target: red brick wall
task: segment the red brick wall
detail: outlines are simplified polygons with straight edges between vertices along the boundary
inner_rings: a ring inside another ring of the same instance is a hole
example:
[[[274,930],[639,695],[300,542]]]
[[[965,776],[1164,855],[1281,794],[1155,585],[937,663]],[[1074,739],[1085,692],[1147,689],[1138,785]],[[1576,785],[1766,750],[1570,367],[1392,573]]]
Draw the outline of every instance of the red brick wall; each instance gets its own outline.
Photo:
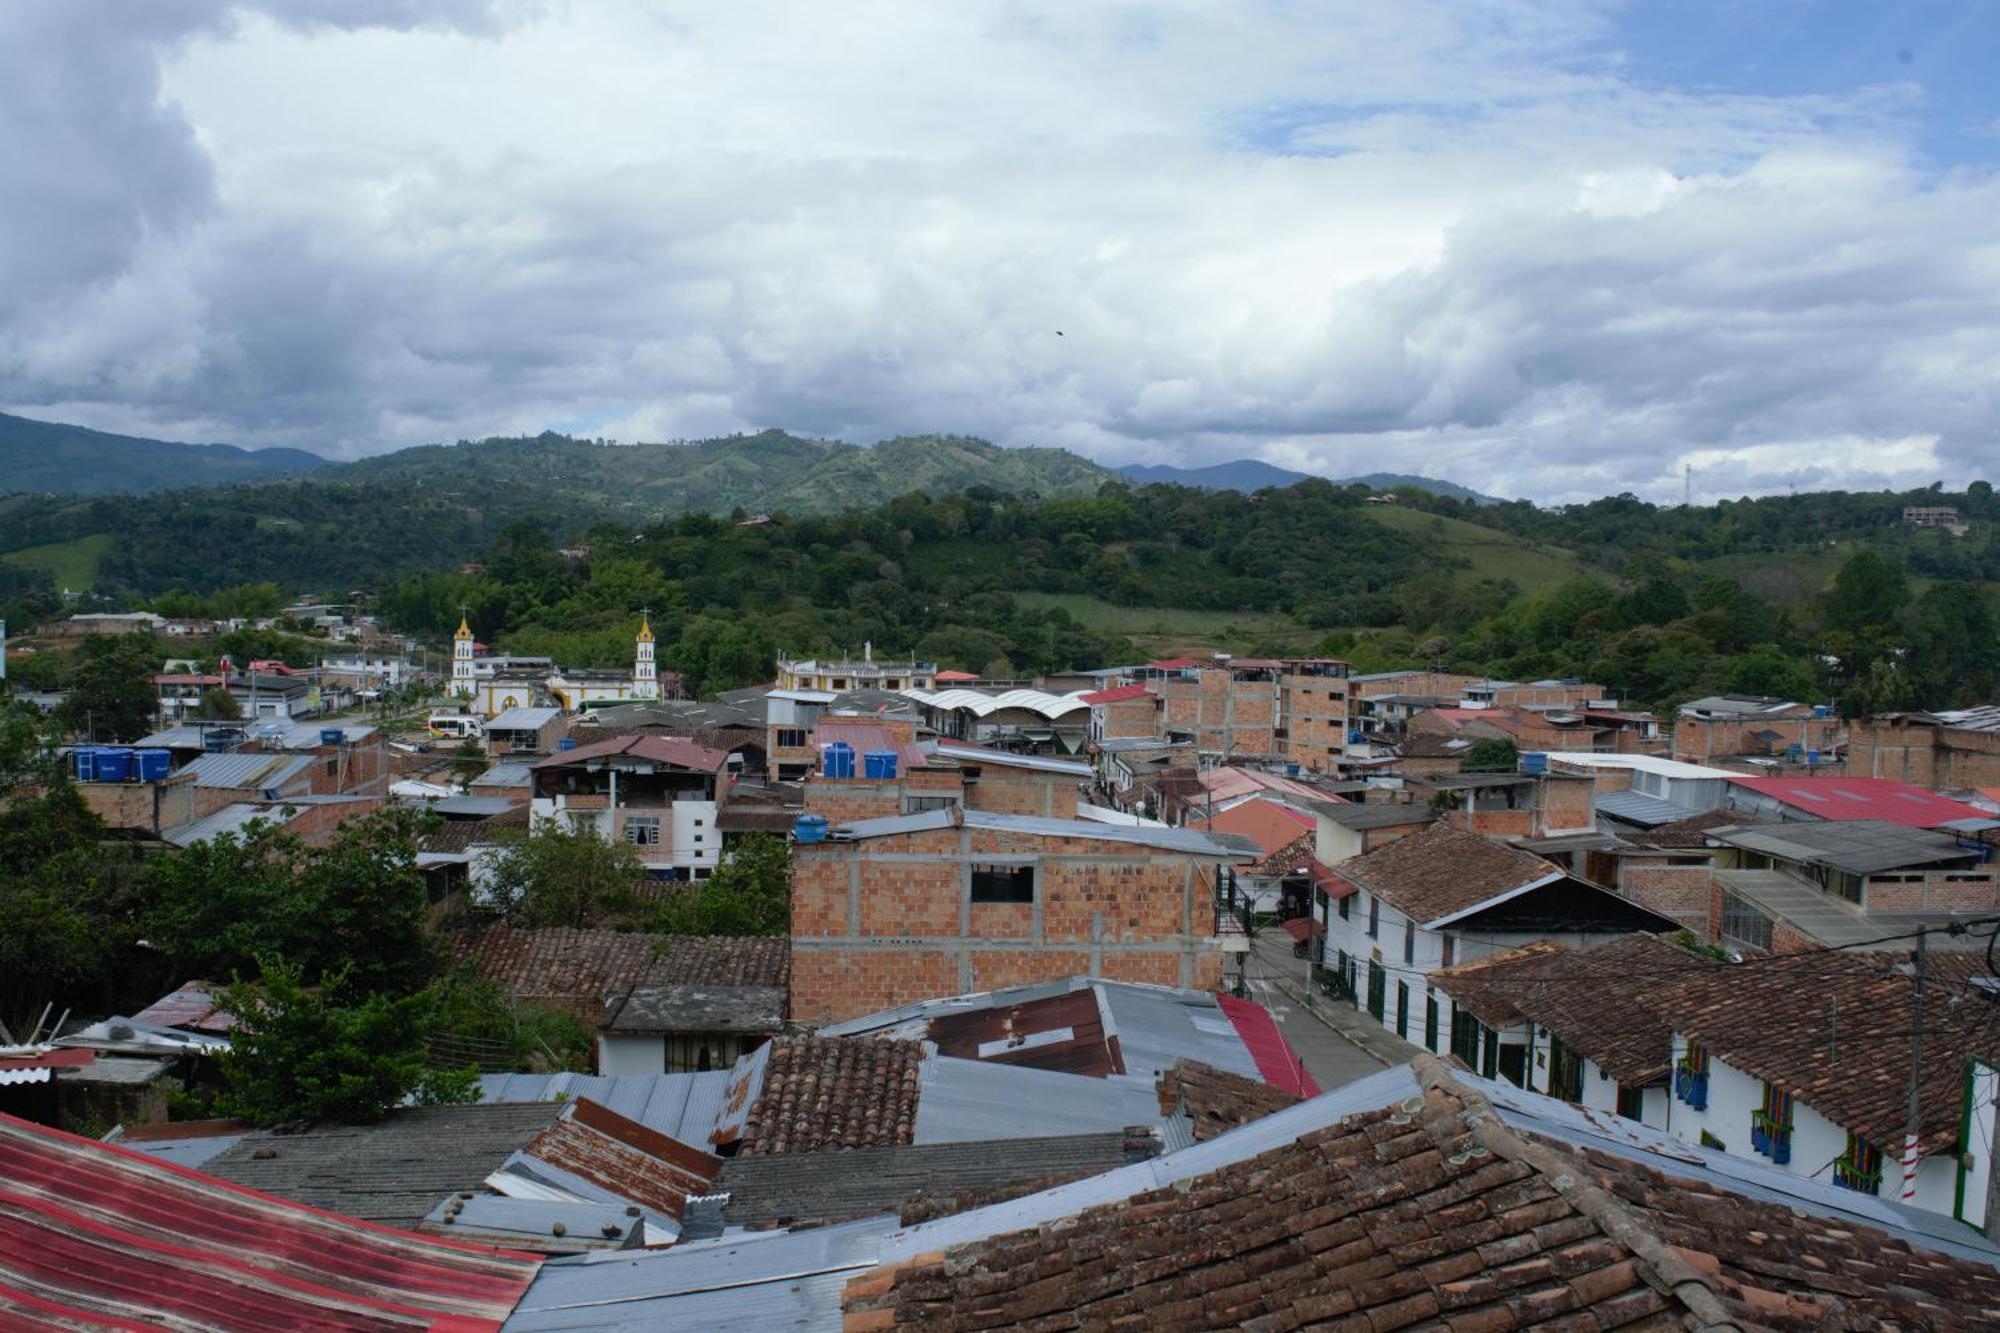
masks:
[[[1004,831],[947,829],[855,843],[825,843],[795,849],[793,899],[793,1012],[804,1022],[829,1022],[929,996],[1091,972],[1120,978],[1213,987],[1223,975],[1208,888],[1203,878],[1189,886],[1189,859],[1093,838],[1039,838]],[[965,861],[1034,857],[1037,904],[970,904],[964,900]],[[858,878],[858,902],[850,899],[850,885]]]
[[[1595,786],[1590,780],[1550,776],[1537,782],[1537,802],[1541,810],[1539,834],[1546,836],[1559,832],[1594,828],[1593,798]]]
[[[1251,678],[1239,679],[1227,668],[1201,668],[1196,679],[1147,682],[1165,701],[1165,727],[1194,734],[1200,750],[1227,755],[1270,755],[1278,752],[1274,729],[1277,712],[1277,681]]]
[[[1095,706],[1101,720],[1101,737],[1108,739],[1155,736],[1160,734],[1161,705],[1157,699],[1150,696]]]
[[[2000,907],[2000,882],[1995,882],[1994,872],[1932,871],[1915,881],[1893,882],[1871,876],[1864,891],[1866,910],[1872,912],[1911,912],[1930,911],[1991,912]]]
[[[978,780],[965,788],[964,802],[970,808],[1002,813],[1070,819],[1075,819],[1079,790],[1084,780],[1055,773],[987,764],[983,766]]]
[[[805,784],[803,809],[806,813],[824,816],[832,824],[899,815],[903,813],[902,800],[904,785],[901,781],[829,779],[815,773]]]
[[[1710,866],[1675,867],[1650,859],[1628,858],[1621,859],[1617,886],[1620,893],[1652,911],[1671,918],[1703,940],[1714,940],[1719,933],[1719,896]]]
[[[1852,776],[1893,778],[1924,787],[1952,788],[2000,785],[2000,733],[1909,724],[1901,719],[1863,719],[1851,724],[1847,771]]]
[[[190,778],[159,783],[78,783],[75,788],[84,802],[111,829],[145,829],[155,834],[202,817],[211,811],[199,809],[194,798],[197,790]]]
[[[1794,743],[1809,749],[1829,750],[1843,737],[1843,726],[1838,719],[1817,719],[1804,716],[1778,719],[1701,719],[1680,716],[1674,723],[1671,757],[1696,764],[1727,755],[1780,753]],[[1770,744],[1750,736],[1754,731],[1772,731],[1781,734],[1782,740]],[[1849,771],[1857,773],[1861,770],[1850,767]]]

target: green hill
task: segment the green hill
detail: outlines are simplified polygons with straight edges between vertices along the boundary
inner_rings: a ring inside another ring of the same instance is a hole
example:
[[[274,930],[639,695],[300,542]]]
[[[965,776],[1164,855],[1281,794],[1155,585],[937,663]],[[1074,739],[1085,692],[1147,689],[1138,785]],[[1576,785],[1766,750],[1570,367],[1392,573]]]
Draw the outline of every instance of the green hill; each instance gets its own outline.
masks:
[[[220,484],[300,474],[327,466],[319,455],[292,449],[248,450],[225,444],[184,444],[101,432],[77,426],[0,414],[0,492],[83,494],[139,494],[177,487]]]
[[[551,496],[561,496],[563,518],[640,520],[694,512],[752,512],[825,513],[872,505],[914,490],[938,493],[984,486],[1003,493],[1090,494],[1111,474],[1080,457],[1055,449],[1008,449],[967,437],[929,436],[896,438],[868,447],[770,432],[680,444],[604,445],[555,435],[414,448],[327,470],[318,481],[359,484],[389,480],[462,494],[482,507],[514,508],[518,499],[535,499],[546,514]]]

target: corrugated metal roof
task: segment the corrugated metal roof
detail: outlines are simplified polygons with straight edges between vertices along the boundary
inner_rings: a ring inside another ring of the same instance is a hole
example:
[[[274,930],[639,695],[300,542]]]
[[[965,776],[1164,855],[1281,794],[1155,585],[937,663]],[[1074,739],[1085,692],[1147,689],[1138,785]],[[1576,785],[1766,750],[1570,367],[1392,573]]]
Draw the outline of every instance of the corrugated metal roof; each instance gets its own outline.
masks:
[[[285,821],[282,815],[266,806],[237,802],[201,819],[163,831],[161,838],[170,844],[183,847],[198,844],[226,834],[242,834],[252,821],[261,820],[274,825],[282,825]]]
[[[1088,821],[1005,814],[956,807],[920,813],[858,821],[837,826],[835,837],[856,840],[959,827],[1004,831],[1044,837],[1077,838],[1130,843],[1193,856],[1253,860],[1262,854],[1251,840],[1226,834],[1209,835],[1194,829],[1114,825]]]
[[[841,1293],[849,1277],[875,1264],[882,1240],[897,1229],[895,1217],[885,1217],[792,1232],[777,1231],[683,1243],[666,1250],[642,1253],[604,1252],[546,1264],[505,1325],[506,1333],[541,1333],[548,1330],[603,1330],[653,1333],[661,1329],[735,1330],[758,1333],[780,1328],[835,1329],[841,1327]]]
[[[480,1099],[485,1103],[563,1101],[586,1097],[633,1121],[689,1144],[708,1146],[731,1074],[728,1069],[685,1074],[598,1076],[573,1073],[485,1075],[480,1079]]]
[[[1680,822],[1701,813],[1693,808],[1631,790],[1602,794],[1593,801],[1596,811],[1627,823],[1649,828]]]
[[[1114,1075],[1102,1078],[933,1055],[919,1066],[920,1095],[914,1128],[914,1143],[933,1144],[1063,1136],[1100,1132],[1156,1123],[1162,1116],[1152,1076]]]
[[[1911,933],[1919,928],[1939,929],[1955,918],[1968,922],[1981,919],[1981,913],[1937,914],[1866,913],[1843,899],[1784,872],[1769,870],[1725,870],[1715,872],[1716,882],[1775,921],[1782,922],[1824,947],[1858,948],[1879,943],[1886,949],[1907,950]],[[1931,948],[1985,947],[1968,934],[1954,937],[1939,933]]]
[[[489,734],[496,731],[538,731],[544,726],[561,716],[562,709],[550,707],[516,707],[505,710],[485,724],[485,731]]]
[[[283,794],[282,788],[307,772],[316,761],[313,757],[280,753],[240,752],[204,754],[188,762],[179,772],[192,775],[195,786],[212,788],[253,790],[273,795]]]
[[[531,1281],[539,1262],[532,1256],[422,1237],[273,1199],[169,1162],[0,1115],[0,1176],[8,1191],[9,1236],[0,1249],[0,1305],[47,1324],[82,1327],[125,1326],[320,1328],[374,1326],[398,1316],[414,1328],[497,1329]]]
[[[963,763],[1028,769],[1059,774],[1088,781],[1095,771],[1087,764],[1051,756],[1018,754],[976,746],[939,741],[934,747],[937,754]]]
[[[999,711],[1014,709],[1029,711],[1051,720],[1086,709],[1083,690],[1061,695],[1031,689],[1012,689],[992,694],[965,688],[955,688],[942,691],[904,690],[903,695],[926,706],[948,711],[967,711],[982,718]]]
[[[1798,822],[1774,825],[1722,826],[1710,831],[1715,840],[1787,861],[1820,865],[1861,875],[1967,859],[1975,855],[1950,835],[1873,820],[1846,822]]]
[[[495,763],[472,782],[471,786],[478,788],[529,788],[534,780],[530,764],[520,762]]]
[[[512,798],[504,796],[474,795],[460,795],[440,799],[430,804],[430,809],[437,814],[464,817],[469,816],[484,819],[505,814],[514,809],[516,804]]]
[[[1983,811],[1904,782],[1883,778],[1807,777],[1751,777],[1736,775],[1731,777],[1732,784],[1820,820],[1837,821],[1876,820],[1925,830],[1956,821],[1973,820],[1991,824],[1990,817]]]

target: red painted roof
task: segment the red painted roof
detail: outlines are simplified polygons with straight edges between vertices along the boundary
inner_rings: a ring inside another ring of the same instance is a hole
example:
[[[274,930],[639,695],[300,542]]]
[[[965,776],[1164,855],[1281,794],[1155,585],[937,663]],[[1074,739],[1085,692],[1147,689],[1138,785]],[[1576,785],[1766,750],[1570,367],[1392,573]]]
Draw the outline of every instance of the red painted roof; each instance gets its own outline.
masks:
[[[1130,684],[1084,694],[1080,696],[1080,702],[1090,706],[1115,703],[1150,696],[1150,692],[1144,684]]]
[[[981,678],[978,673],[947,670],[934,673],[933,679],[937,681],[974,681]]]
[[[554,755],[537,763],[535,767],[560,767],[594,759],[621,756],[713,774],[726,765],[727,753],[701,746],[685,738],[651,735],[622,735]]]
[[[1265,1082],[1303,1097],[1317,1096],[1321,1091],[1284,1038],[1271,1014],[1261,1006],[1250,1001],[1218,994],[1218,1003],[1248,1048]]]
[[[1987,812],[1898,780],[1880,778],[1811,777],[1732,777],[1729,781],[1815,817],[1831,821],[1882,820],[1910,827],[1930,829],[1962,819],[1992,819]]]
[[[1316,823],[1312,816],[1272,799],[1256,798],[1240,803],[1206,821],[1199,821],[1208,831],[1236,834],[1250,838],[1267,857],[1298,840],[1302,833],[1315,831]]]
[[[133,1015],[134,1021],[145,1024],[211,1033],[224,1033],[233,1029],[237,1021],[235,1016],[219,1008],[209,990],[207,982],[191,981]]]
[[[461,1333],[498,1329],[528,1287],[540,1263],[536,1256],[422,1236],[294,1204],[170,1163],[0,1114],[0,1327],[153,1328],[175,1319],[185,1326],[224,1329],[363,1329],[420,1328]]]
[[[0,1074],[18,1074],[22,1071],[73,1068],[89,1065],[94,1059],[94,1052],[79,1048],[52,1048],[32,1054],[0,1056]],[[44,1073],[25,1079],[12,1079],[0,1081],[47,1081],[48,1074]]]
[[[1148,667],[1165,670],[1183,669],[1200,667],[1204,664],[1200,660],[1190,657],[1180,657],[1149,662]]]
[[[1315,859],[1311,864],[1313,884],[1332,901],[1339,901],[1358,892],[1358,885]]]

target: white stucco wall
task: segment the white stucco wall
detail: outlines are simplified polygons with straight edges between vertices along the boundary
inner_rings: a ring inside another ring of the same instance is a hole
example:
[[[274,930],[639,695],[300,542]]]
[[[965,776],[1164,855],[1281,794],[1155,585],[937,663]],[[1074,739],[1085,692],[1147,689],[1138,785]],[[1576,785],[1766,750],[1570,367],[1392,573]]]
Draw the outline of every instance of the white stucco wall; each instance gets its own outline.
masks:
[[[665,1073],[666,1055],[666,1041],[658,1035],[617,1036],[600,1032],[598,1039],[598,1072],[604,1076],[627,1075],[657,1075]]]
[[[1970,1069],[1968,1094],[1972,1111],[1967,1139],[1962,1148],[1967,1157],[1967,1165],[1963,1173],[1963,1202],[1959,1205],[1957,1215],[1961,1221],[1985,1230],[1984,1206],[1992,1167],[1991,1148],[1995,1129],[1996,1099],[2000,1099],[2000,1070],[1974,1060]]]

